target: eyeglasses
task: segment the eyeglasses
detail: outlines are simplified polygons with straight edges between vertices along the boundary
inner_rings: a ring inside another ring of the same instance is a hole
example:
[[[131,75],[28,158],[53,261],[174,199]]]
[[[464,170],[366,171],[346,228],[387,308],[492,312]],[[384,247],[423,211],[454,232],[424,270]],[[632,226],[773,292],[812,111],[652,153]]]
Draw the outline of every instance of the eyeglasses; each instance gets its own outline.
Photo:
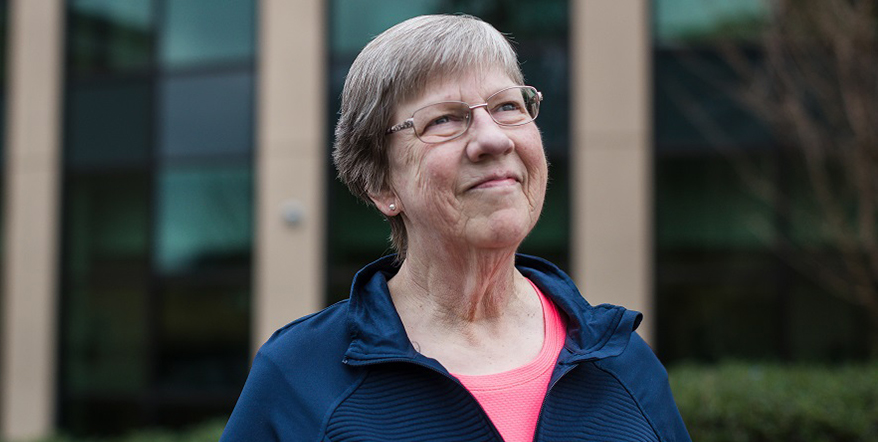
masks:
[[[501,90],[489,96],[485,103],[470,106],[467,102],[450,101],[431,104],[416,110],[409,119],[388,129],[385,133],[390,134],[412,127],[417,138],[425,143],[433,144],[448,141],[460,136],[466,132],[471,124],[473,111],[480,107],[484,107],[495,123],[501,126],[520,126],[534,121],[538,114],[543,95],[532,86],[512,86]]]

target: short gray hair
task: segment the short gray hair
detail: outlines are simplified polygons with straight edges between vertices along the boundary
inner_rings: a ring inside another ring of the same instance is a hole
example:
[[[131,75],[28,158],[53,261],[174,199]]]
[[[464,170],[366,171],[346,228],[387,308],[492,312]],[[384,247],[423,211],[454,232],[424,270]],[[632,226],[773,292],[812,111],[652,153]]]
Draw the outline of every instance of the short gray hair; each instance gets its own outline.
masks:
[[[349,70],[343,89],[340,115],[335,131],[333,158],[340,180],[345,183],[353,194],[371,204],[370,194],[376,195],[388,189],[390,184],[387,129],[394,123],[390,121],[398,104],[415,98],[423,92],[429,82],[438,78],[499,69],[508,75],[513,82],[520,85],[524,83],[516,54],[509,40],[492,26],[475,17],[467,15],[424,15],[407,20],[392,27],[375,37],[359,54]],[[404,259],[407,246],[406,228],[401,216],[389,217],[392,245],[399,255],[400,260]]]

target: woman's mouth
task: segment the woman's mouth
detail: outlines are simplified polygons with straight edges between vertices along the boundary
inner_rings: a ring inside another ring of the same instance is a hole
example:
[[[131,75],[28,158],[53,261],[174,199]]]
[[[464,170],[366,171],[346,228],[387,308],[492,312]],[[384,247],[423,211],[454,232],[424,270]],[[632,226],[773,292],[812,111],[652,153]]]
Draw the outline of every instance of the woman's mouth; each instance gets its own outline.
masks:
[[[472,189],[488,189],[502,187],[506,187],[514,185],[518,183],[517,179],[510,177],[496,177],[498,178],[493,178],[483,181],[472,187]]]

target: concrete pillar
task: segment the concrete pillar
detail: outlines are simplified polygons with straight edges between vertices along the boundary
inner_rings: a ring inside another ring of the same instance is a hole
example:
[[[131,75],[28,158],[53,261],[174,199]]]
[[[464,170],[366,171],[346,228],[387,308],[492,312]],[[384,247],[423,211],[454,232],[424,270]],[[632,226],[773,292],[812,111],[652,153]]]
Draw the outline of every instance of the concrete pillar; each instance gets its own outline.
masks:
[[[254,350],[268,338],[271,333],[291,320],[319,309],[323,305],[325,268],[324,248],[325,214],[325,172],[328,146],[325,138],[326,64],[325,43],[327,39],[324,0],[264,0],[260,2],[259,25],[259,50],[257,98],[257,152],[255,272],[253,331]]]
[[[6,161],[4,176],[4,233],[2,331],[2,398],[0,424],[3,440],[31,439],[49,434],[54,426],[56,355],[56,323],[57,311],[59,191],[61,110],[61,77],[63,70],[63,20],[64,2],[60,0],[14,0],[9,3],[7,108]]]
[[[646,318],[638,332],[649,342],[652,336],[652,298],[653,294],[652,245],[653,240],[650,69],[650,2],[643,0],[619,1],[572,1],[571,38],[573,100],[572,108],[573,210],[573,275],[590,303],[612,303],[643,312]]]

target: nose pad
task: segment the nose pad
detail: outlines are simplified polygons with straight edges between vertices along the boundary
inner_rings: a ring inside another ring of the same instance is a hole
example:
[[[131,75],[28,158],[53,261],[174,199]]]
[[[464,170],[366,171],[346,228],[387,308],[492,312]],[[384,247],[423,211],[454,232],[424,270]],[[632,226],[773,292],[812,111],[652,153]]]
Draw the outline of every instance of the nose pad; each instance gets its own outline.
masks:
[[[514,148],[514,144],[511,138],[507,134],[505,129],[495,122],[488,112],[486,106],[481,106],[471,111],[471,117],[470,126],[468,130],[470,136],[467,145],[467,154],[471,161],[481,161],[485,156],[504,155],[510,153]],[[485,112],[478,112],[481,110]]]

